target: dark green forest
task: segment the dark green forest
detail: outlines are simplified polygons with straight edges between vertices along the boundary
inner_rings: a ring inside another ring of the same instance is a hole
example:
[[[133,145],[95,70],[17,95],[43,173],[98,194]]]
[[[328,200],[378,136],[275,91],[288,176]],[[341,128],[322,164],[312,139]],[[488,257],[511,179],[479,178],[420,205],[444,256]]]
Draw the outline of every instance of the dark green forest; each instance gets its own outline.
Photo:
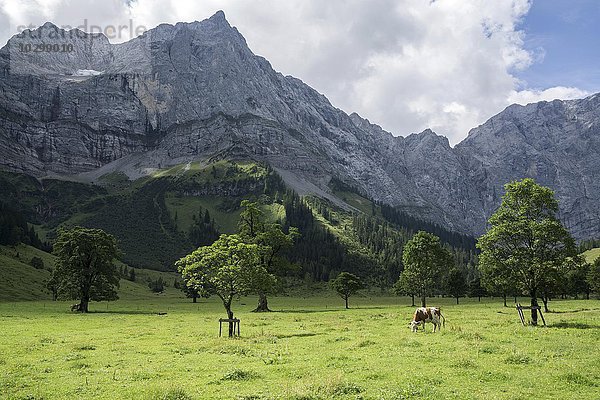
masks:
[[[50,250],[49,245],[40,240],[34,228],[28,224],[26,218],[18,211],[3,202],[0,202],[0,245],[15,245],[22,243],[44,250]]]

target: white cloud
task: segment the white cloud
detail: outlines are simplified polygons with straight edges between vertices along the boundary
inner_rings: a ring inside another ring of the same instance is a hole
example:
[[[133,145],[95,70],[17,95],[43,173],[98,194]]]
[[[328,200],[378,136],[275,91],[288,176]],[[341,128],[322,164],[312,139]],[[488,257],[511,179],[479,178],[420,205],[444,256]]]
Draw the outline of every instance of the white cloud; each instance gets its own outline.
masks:
[[[509,102],[524,105],[541,101],[551,101],[557,99],[562,99],[564,100],[581,98],[589,95],[592,93],[573,87],[565,87],[560,86],[542,90],[529,90],[513,91],[509,97]]]
[[[212,0],[194,1],[172,0],[107,0],[100,2],[89,0],[30,0],[26,2],[13,0],[0,0],[0,21],[3,13],[9,17],[12,26],[31,23],[39,25],[49,19],[58,24],[80,25],[87,18],[88,23],[101,25],[126,23],[131,18],[135,24],[152,27],[164,22],[170,23],[205,19],[220,9],[224,9],[228,19],[246,38],[252,50],[268,59],[278,71],[300,78],[328,97],[332,103],[348,112],[354,111],[398,135],[421,131],[428,127],[448,136],[452,144],[460,141],[471,128],[483,122],[512,102],[529,102],[553,97],[568,98],[583,96],[587,93],[579,89],[558,87],[541,90],[520,90],[527,85],[515,78],[515,72],[526,69],[533,63],[543,60],[543,48],[530,52],[524,48],[524,33],[517,28],[530,9],[530,0],[291,0]]]

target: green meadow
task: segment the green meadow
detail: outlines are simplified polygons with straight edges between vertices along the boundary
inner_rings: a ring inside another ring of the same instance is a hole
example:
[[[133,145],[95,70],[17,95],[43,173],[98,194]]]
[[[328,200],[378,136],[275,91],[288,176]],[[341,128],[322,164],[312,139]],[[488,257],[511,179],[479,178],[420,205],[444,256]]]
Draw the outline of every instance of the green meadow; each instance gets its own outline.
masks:
[[[150,295],[107,303],[92,303],[89,315],[68,312],[70,303],[42,301],[0,303],[0,398],[9,399],[419,399],[596,399],[600,390],[600,300],[563,300],[550,302],[553,312],[545,314],[548,327],[522,327],[514,307],[504,308],[498,299],[465,299],[457,306],[452,299],[431,298],[430,305],[441,305],[447,324],[439,333],[432,333],[430,324],[425,332],[412,333],[408,326],[413,310],[407,298],[358,296],[350,299],[351,310],[344,310],[342,299],[325,295],[309,297],[273,297],[269,304],[276,312],[261,314],[252,313],[256,298],[241,298],[233,307],[241,322],[241,338],[218,337],[218,318],[225,317],[222,305],[215,299],[201,299],[196,305],[170,288],[165,295]]]
[[[600,257],[600,248],[593,248],[595,249],[591,249],[583,253],[589,263],[593,263],[596,259]]]

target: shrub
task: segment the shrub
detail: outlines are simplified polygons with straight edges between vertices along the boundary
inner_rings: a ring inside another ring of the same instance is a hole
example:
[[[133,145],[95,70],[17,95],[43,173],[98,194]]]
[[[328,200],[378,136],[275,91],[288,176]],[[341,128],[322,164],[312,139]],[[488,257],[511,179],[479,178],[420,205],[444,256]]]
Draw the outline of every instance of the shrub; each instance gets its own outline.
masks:
[[[44,269],[44,261],[39,257],[35,256],[31,259],[30,264],[31,266],[37,269]]]
[[[163,277],[159,277],[157,280],[151,281],[148,285],[152,292],[157,293],[161,293],[164,291],[165,287],[165,281],[161,278]]]

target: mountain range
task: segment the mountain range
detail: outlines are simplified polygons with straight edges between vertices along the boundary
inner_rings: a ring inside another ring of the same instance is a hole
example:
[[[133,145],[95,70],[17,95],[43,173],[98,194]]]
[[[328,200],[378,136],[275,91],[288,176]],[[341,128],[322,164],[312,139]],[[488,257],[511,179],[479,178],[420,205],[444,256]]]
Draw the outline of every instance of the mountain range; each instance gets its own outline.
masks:
[[[49,177],[94,183],[111,172],[122,172],[133,180],[164,168],[196,162],[208,164],[221,160],[255,160],[269,163],[298,194],[315,194],[348,209],[353,207],[334,195],[329,184],[333,178],[357,189],[361,194],[414,216],[471,236],[483,233],[488,219],[501,200],[504,183],[527,176],[555,190],[560,206],[560,217],[578,239],[600,237],[600,93],[581,100],[542,102],[525,106],[513,105],[471,131],[463,141],[452,148],[447,139],[429,130],[403,137],[393,135],[355,113],[349,115],[332,105],[327,98],[296,78],[276,72],[265,59],[252,53],[242,35],[228,23],[223,12],[219,12],[202,22],[163,24],[125,43],[111,44],[104,35],[63,30],[50,23],[15,35],[0,51],[0,168],[40,177]]]

